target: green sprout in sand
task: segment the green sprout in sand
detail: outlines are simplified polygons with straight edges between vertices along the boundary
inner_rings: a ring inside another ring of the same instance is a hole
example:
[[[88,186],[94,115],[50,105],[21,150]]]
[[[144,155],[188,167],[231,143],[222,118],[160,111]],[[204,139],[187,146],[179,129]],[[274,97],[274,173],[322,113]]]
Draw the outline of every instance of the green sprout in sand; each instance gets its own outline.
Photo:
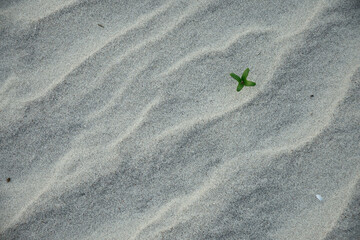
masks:
[[[230,73],[231,78],[232,77],[239,82],[238,87],[237,85],[237,89],[238,93],[244,86],[255,86],[256,84],[255,82],[249,81],[246,79],[250,70],[249,69],[248,67],[243,73],[241,77],[241,78],[237,75],[233,73]]]

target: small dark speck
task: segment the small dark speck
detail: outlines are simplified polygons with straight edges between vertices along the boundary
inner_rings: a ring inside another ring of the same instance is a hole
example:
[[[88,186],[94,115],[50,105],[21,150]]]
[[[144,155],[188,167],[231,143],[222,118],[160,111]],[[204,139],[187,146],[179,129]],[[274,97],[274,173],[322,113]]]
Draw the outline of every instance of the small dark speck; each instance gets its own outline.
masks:
[[[310,97],[314,97],[314,95],[310,95]]]
[[[102,27],[103,28],[105,27],[101,24],[98,24],[98,26]]]
[[[11,181],[11,178],[7,178],[6,181],[9,182]]]

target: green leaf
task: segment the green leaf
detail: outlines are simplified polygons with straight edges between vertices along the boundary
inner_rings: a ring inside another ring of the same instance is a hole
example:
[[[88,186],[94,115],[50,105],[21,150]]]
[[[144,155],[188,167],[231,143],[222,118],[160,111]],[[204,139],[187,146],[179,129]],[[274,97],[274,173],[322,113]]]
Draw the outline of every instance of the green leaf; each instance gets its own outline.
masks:
[[[240,90],[241,92],[241,90],[244,86],[244,84],[239,83],[238,87],[237,88],[238,93]]]
[[[237,75],[233,73],[230,73],[231,78],[232,77],[239,82],[241,81],[240,77]]]
[[[250,70],[249,69],[248,67],[243,73],[241,79],[242,80],[244,80],[245,81],[248,75]]]
[[[254,86],[257,84],[254,82],[246,80],[244,83],[245,86]]]

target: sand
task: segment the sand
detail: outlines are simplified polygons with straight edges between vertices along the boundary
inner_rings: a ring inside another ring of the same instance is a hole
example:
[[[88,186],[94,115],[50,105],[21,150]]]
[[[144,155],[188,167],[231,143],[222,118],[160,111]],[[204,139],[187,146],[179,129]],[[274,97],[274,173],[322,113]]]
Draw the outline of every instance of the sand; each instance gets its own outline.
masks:
[[[360,2],[356,0],[284,1],[206,1],[134,0],[130,1],[72,0],[6,0],[0,2],[0,239],[264,239],[347,239],[360,240]],[[233,72],[239,75],[250,67],[249,79],[258,85],[236,91],[237,83],[229,74]]]

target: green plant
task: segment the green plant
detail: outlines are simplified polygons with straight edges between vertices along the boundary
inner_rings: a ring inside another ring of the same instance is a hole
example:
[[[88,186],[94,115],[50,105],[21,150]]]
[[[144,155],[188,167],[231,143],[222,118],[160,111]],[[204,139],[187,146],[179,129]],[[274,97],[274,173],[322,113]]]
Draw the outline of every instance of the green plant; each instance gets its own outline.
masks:
[[[237,75],[233,73],[230,73],[231,78],[232,77],[239,82],[238,87],[237,85],[237,89],[238,93],[244,86],[255,86],[256,84],[255,82],[249,81],[246,79],[248,75],[250,70],[249,69],[248,67],[243,73],[241,77],[241,78]]]

